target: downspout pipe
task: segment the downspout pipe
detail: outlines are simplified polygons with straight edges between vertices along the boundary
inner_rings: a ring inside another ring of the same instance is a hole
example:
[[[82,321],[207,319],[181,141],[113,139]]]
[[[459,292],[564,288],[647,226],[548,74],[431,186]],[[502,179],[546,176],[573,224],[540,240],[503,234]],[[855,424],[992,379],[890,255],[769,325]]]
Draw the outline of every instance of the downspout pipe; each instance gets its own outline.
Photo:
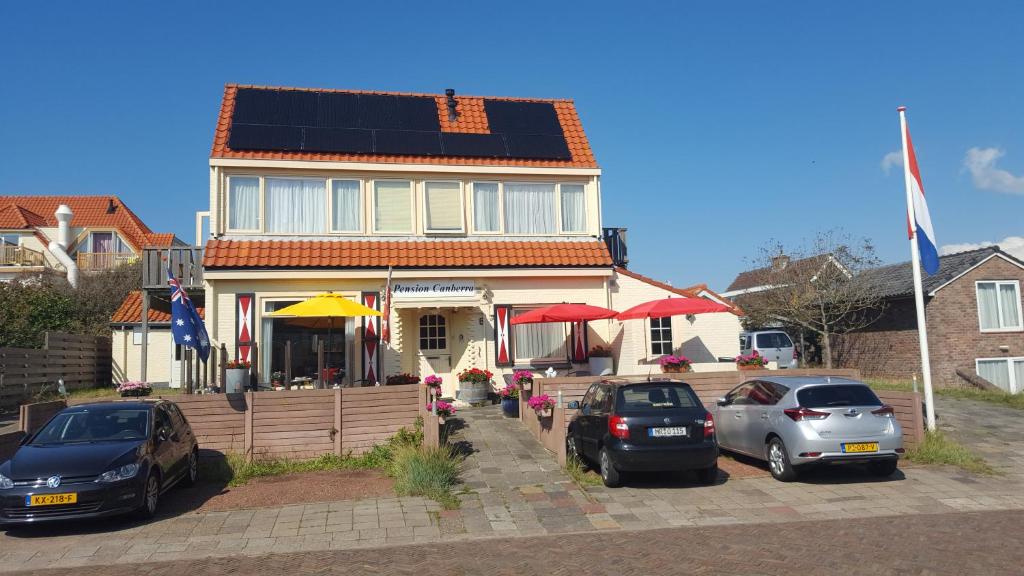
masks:
[[[55,213],[55,217],[58,222],[58,237],[56,241],[51,241],[48,246],[49,250],[54,256],[65,268],[67,272],[67,279],[72,288],[77,288],[79,283],[79,268],[72,258],[68,255],[67,250],[70,243],[70,224],[73,214],[69,206],[63,204],[58,207]]]

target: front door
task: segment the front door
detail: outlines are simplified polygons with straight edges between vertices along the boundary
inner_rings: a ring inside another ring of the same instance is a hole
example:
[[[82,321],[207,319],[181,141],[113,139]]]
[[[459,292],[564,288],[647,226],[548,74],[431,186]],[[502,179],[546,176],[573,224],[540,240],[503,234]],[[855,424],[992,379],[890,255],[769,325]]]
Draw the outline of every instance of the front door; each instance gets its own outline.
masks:
[[[443,379],[442,390],[442,395],[447,397],[454,396],[455,386],[452,370],[450,344],[450,314],[441,311],[421,313],[418,319],[418,347],[419,369],[421,379],[432,374],[438,375]]]

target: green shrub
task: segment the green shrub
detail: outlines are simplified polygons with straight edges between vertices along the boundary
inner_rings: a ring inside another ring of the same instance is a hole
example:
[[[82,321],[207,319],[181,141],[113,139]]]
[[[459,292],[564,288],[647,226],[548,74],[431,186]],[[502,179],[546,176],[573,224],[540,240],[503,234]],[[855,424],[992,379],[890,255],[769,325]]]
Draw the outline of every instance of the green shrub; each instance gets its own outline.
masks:
[[[588,486],[595,486],[602,483],[601,477],[595,471],[591,470],[582,462],[579,459],[569,456],[566,463],[565,468],[566,473],[579,487],[584,489]]]
[[[909,461],[922,464],[935,464],[956,466],[967,471],[982,474],[994,474],[995,470],[988,465],[983,458],[973,454],[963,445],[950,438],[940,431],[927,431],[924,440],[921,444],[907,452],[906,457]]]
[[[387,469],[388,475],[395,479],[394,489],[398,495],[417,496],[424,496],[434,499],[448,509],[458,508],[459,501],[452,493],[452,489],[458,481],[462,466],[462,460],[450,446],[426,447],[406,444],[395,447]]]

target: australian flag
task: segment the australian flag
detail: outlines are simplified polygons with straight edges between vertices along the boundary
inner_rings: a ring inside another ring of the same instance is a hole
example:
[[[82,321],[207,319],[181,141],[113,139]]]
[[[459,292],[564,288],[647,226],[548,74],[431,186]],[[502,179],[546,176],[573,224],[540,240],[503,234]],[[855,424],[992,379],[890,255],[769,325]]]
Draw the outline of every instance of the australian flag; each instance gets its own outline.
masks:
[[[168,267],[168,282],[171,287],[171,328],[174,340],[176,344],[196,349],[203,362],[208,360],[210,352],[210,344],[208,335],[203,321],[199,316],[194,304]]]

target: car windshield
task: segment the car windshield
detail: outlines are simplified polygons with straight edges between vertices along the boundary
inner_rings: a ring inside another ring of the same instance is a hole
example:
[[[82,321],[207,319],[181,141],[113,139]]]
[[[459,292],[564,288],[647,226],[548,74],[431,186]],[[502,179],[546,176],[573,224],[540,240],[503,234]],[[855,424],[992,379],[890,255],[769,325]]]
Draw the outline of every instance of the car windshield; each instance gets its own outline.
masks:
[[[784,348],[792,346],[792,342],[786,333],[777,332],[775,333],[766,333],[758,334],[756,338],[757,342],[757,347],[762,349],[767,348]]]
[[[696,400],[686,386],[677,384],[652,384],[654,383],[621,387],[618,392],[617,406],[619,412],[645,411],[655,409],[682,408],[691,408],[696,406]]]
[[[802,389],[797,392],[797,399],[800,406],[808,408],[822,408],[852,406],[880,406],[881,402],[872,390],[867,385],[830,385],[828,386],[816,386]]]
[[[61,413],[54,417],[38,434],[32,441],[31,445],[43,445],[128,440],[141,440],[148,437],[149,429],[148,409],[100,408],[98,409],[84,409]]]

